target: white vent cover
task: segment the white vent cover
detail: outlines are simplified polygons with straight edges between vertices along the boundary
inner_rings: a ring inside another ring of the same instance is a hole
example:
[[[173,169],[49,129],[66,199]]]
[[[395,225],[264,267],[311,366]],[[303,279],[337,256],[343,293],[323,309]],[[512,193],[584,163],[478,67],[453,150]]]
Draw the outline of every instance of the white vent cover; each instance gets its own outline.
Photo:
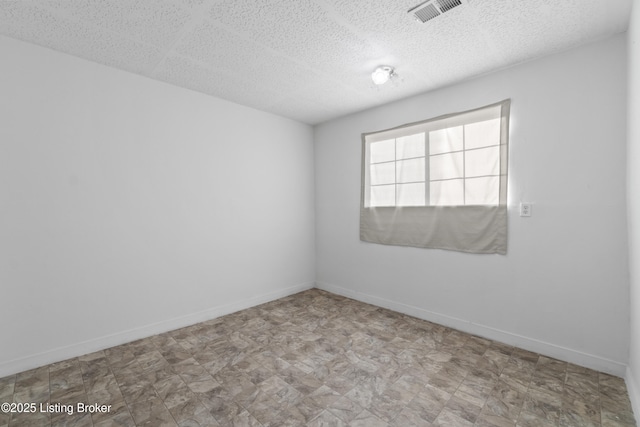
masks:
[[[421,22],[424,23],[445,13],[465,3],[467,0],[429,0],[416,6],[407,12],[413,14],[416,19]]]

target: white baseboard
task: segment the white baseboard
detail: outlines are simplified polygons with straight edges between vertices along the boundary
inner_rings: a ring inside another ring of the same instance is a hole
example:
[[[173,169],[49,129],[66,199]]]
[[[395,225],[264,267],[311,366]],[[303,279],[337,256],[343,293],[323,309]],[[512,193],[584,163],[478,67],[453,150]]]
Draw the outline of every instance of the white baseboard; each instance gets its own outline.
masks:
[[[627,367],[626,371],[625,380],[629,397],[632,407],[633,412],[637,418],[640,414],[640,388],[635,379],[632,372],[630,367]]]
[[[545,355],[603,372],[626,378],[630,398],[633,405],[634,413],[640,413],[640,390],[629,370],[625,364],[497,329],[401,303],[317,281],[315,287],[333,293],[409,315],[445,326]],[[0,378],[20,372],[79,356],[165,332],[188,326],[291,295],[314,287],[313,283],[306,283],[268,293],[233,303],[215,307],[195,313],[93,339],[18,359],[0,363]]]
[[[414,306],[386,299],[321,282],[316,282],[316,288],[363,302],[385,308],[425,320],[465,332],[500,342],[585,367],[624,378],[627,366],[622,363],[531,338],[515,334],[505,331],[427,310]]]
[[[22,358],[0,363],[0,378],[60,361],[79,356],[165,332],[177,329],[222,316],[294,294],[314,287],[314,283],[309,282],[264,294],[233,303],[215,307],[195,313],[120,332],[113,334],[58,348]]]

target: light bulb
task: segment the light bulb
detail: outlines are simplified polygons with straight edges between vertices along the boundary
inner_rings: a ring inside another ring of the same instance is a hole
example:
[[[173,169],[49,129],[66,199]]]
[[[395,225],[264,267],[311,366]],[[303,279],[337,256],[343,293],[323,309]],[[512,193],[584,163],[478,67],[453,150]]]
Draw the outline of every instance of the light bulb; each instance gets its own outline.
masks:
[[[371,77],[373,82],[377,85],[381,85],[387,82],[391,77],[394,73],[393,67],[387,66],[380,66],[375,69],[372,73]]]

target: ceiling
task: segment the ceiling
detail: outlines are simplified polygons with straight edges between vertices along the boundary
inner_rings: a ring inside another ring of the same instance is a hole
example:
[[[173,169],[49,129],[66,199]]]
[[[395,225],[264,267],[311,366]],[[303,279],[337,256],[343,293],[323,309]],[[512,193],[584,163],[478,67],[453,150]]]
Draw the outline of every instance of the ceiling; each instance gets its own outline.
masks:
[[[423,0],[30,0],[0,0],[0,34],[30,42],[86,59],[311,124],[317,123],[447,85],[485,73],[627,31],[632,0],[463,0],[463,4],[424,24],[417,21],[407,11]],[[381,87],[374,86],[369,75],[375,67],[384,64],[395,66],[399,77]]]

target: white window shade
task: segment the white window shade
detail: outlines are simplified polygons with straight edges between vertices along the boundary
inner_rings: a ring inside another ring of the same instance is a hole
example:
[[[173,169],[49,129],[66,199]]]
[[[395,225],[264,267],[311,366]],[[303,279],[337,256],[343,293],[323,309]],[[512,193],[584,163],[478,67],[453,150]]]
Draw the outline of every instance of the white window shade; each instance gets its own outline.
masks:
[[[378,132],[363,134],[362,193],[361,208],[361,240],[375,243],[447,249],[479,253],[506,253],[507,220],[506,199],[509,117],[510,99],[478,109],[448,115]]]

